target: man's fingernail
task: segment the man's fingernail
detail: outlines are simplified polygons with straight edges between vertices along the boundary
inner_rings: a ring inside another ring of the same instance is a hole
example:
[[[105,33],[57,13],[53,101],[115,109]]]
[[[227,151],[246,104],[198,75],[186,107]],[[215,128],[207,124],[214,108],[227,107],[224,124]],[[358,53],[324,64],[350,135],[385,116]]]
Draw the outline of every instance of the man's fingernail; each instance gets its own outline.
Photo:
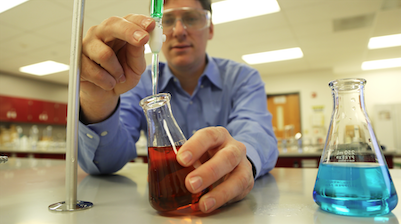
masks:
[[[137,39],[135,40],[139,41],[144,38],[144,37],[148,34],[143,31],[139,30],[137,31],[135,31],[133,35],[134,39]]]
[[[118,80],[120,84],[121,83],[125,83],[126,82],[126,78],[124,74],[120,76]]]
[[[195,191],[202,185],[202,178],[198,176],[194,177],[193,177],[189,179],[189,182],[194,192]]]
[[[186,165],[191,161],[192,157],[192,153],[187,151],[184,152],[179,154],[179,160],[181,160],[181,162],[185,165]]]
[[[152,23],[153,19],[149,18],[142,20],[142,25],[145,29],[146,28]]]
[[[213,198],[208,198],[204,200],[204,204],[205,210],[206,212],[214,207],[216,203],[216,200]]]

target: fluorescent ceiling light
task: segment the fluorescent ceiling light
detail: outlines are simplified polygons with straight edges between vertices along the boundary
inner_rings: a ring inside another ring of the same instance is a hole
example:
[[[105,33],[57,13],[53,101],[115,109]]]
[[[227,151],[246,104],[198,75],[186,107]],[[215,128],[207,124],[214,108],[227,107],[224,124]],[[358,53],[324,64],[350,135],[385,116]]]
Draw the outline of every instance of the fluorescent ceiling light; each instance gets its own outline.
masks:
[[[212,4],[212,10],[213,14],[212,16],[212,20],[214,24],[218,24],[238,20],[263,15],[280,11],[280,8],[276,0],[227,0],[223,1],[216,2]]]
[[[386,48],[390,47],[401,46],[401,34],[393,34],[395,35],[390,35],[374,37],[370,38],[368,46],[369,49],[373,49]]]
[[[302,58],[303,54],[302,50],[298,47],[296,48],[292,48],[273,51],[257,53],[253,54],[243,55],[242,58],[246,63],[251,64],[256,64],[273,62],[278,61],[289,60],[293,59]]]
[[[29,0],[0,0],[0,13],[4,12],[23,3]]]
[[[41,76],[64,71],[70,70],[68,65],[52,61],[45,61],[43,62],[42,62],[26,66],[20,68],[19,71],[22,72],[30,74],[35,75]]]
[[[381,69],[388,68],[401,67],[401,58],[391,58],[393,59],[389,59],[379,60],[369,61],[363,62],[361,67],[363,71],[364,70],[368,70]]]

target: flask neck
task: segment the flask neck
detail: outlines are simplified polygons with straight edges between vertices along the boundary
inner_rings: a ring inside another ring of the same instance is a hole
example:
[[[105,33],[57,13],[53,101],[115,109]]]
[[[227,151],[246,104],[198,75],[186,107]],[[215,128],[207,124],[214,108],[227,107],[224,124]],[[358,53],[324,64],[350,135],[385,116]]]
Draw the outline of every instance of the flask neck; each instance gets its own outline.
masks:
[[[348,112],[356,111],[361,110],[366,113],[365,105],[364,92],[364,87],[367,81],[363,79],[342,79],[340,80],[335,80],[329,83],[330,89],[331,87],[334,100],[334,104],[335,110],[344,110]]]
[[[328,84],[332,90],[334,105],[331,123],[331,126],[335,129],[333,133],[335,137],[338,136],[338,142],[333,144],[346,144],[354,142],[358,143],[361,142],[369,142],[370,130],[366,127],[370,125],[370,121],[365,108],[364,92],[364,88],[366,81],[363,79],[342,79],[338,80],[334,80]]]
[[[175,146],[179,146],[183,144],[186,140],[173,115],[171,110],[170,101],[171,97],[169,93],[161,93],[144,98],[141,100],[140,105],[142,107],[147,120],[148,147],[158,147]]]

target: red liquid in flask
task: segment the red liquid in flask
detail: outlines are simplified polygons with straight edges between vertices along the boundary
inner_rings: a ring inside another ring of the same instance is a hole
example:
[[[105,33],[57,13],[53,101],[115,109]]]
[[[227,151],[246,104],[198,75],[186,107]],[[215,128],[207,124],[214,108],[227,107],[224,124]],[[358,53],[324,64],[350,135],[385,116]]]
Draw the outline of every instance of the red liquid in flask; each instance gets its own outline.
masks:
[[[194,166],[184,167],[179,164],[176,159],[176,155],[171,145],[166,147],[148,147],[149,164],[148,165],[149,196],[149,200],[151,205],[155,210],[163,212],[173,211],[190,207],[195,210],[199,210],[197,204],[201,196],[211,190],[211,186],[197,194],[193,194],[186,189],[185,182],[185,178],[190,172],[194,170]],[[179,150],[180,146],[176,146],[176,149]]]

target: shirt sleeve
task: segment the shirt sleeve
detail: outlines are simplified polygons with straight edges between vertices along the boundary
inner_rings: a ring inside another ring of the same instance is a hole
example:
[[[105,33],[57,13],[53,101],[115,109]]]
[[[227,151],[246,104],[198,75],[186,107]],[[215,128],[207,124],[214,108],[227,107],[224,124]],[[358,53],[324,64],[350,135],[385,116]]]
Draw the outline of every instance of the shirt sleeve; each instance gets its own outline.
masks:
[[[113,115],[106,120],[102,122],[94,124],[85,125],[79,121],[78,153],[78,161],[81,168],[86,172],[90,174],[107,174],[115,172],[122,168],[125,164],[133,159],[137,156],[135,143],[138,139],[140,134],[139,130],[135,132],[130,132],[124,123],[120,122],[120,117],[121,105],[119,103],[117,108]],[[130,122],[132,123],[140,118],[131,117]]]
[[[238,75],[233,85],[232,109],[229,118],[229,122],[227,128],[235,139],[241,142],[246,146],[248,159],[252,162],[256,169],[255,179],[267,173],[274,168],[277,161],[278,155],[277,141],[272,126],[272,115],[267,109],[267,100],[263,81],[262,81],[259,72],[249,67],[245,66],[238,70]]]

